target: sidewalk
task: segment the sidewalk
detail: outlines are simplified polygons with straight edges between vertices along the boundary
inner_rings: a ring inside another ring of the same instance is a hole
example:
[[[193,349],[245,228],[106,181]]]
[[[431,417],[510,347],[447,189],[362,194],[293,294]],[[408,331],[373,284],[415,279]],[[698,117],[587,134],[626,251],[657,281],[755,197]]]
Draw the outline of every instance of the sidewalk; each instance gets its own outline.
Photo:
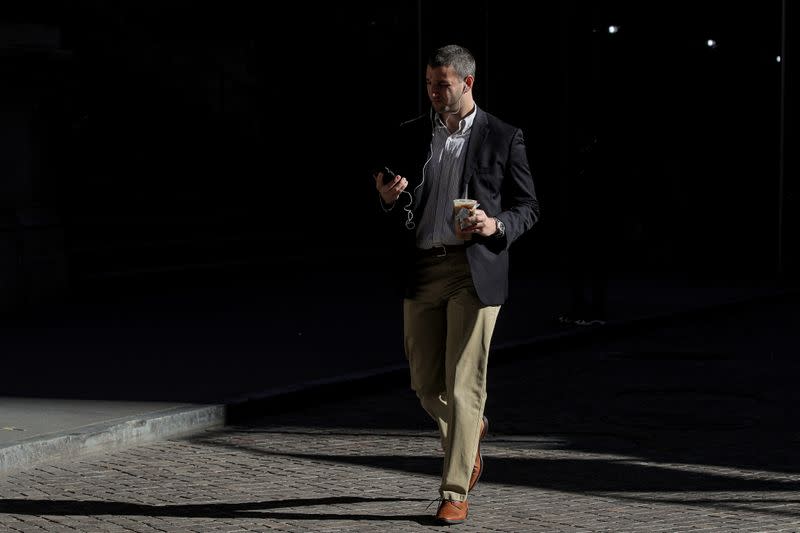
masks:
[[[220,427],[236,413],[256,412],[314,391],[332,390],[341,385],[406,372],[401,340],[401,312],[399,304],[381,296],[385,282],[375,273],[333,268],[333,280],[298,270],[295,279],[278,285],[268,282],[126,296],[123,304],[113,302],[119,294],[105,294],[0,328],[5,371],[0,400],[0,473],[52,458],[65,458]],[[558,273],[517,274],[512,280],[512,297],[502,311],[494,341],[495,359],[521,348],[606,332],[683,313],[701,311],[757,299],[779,297],[786,292],[770,283],[738,283],[696,286],[673,279],[614,279],[609,282],[609,312],[606,326],[581,327],[561,325],[554,320],[569,304],[569,287]]]

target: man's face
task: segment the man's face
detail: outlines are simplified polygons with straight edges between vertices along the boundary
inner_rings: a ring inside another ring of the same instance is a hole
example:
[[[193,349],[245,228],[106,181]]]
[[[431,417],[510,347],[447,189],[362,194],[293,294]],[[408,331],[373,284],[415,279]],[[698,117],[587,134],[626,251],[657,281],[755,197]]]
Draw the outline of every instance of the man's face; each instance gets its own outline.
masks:
[[[428,66],[426,70],[426,82],[428,95],[433,107],[437,113],[443,113],[457,106],[463,93],[465,88],[465,81],[459,77],[451,66],[441,67],[434,67]]]

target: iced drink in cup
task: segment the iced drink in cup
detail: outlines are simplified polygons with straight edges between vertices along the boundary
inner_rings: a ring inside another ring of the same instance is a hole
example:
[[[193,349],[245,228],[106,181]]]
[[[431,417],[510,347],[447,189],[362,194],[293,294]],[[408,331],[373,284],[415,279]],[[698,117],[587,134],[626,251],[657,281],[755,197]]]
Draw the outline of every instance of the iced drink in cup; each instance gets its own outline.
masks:
[[[475,199],[455,199],[453,202],[455,229],[456,237],[463,240],[469,240],[473,237],[471,233],[464,233],[460,231],[464,228],[469,227],[469,222],[467,222],[467,218],[473,216],[479,204]]]

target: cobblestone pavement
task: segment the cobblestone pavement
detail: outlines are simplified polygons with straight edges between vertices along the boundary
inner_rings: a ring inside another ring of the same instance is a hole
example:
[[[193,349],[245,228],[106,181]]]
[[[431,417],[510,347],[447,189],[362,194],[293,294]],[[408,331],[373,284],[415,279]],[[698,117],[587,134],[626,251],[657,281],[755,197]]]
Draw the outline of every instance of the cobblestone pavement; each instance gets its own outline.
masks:
[[[764,342],[737,342],[736,335],[752,336],[752,330],[719,327],[719,343],[680,327],[644,333],[639,337],[528,357],[493,361],[486,409],[491,422],[484,448],[486,471],[471,497],[469,521],[453,528],[465,531],[560,532],[800,531],[800,463],[796,452],[800,439],[795,413],[797,364],[789,356],[754,354],[750,348]],[[65,462],[48,462],[0,478],[0,531],[154,532],[317,531],[413,531],[450,529],[433,524],[441,457],[437,437],[405,382],[379,390],[332,399],[321,406],[268,415],[220,430]]]

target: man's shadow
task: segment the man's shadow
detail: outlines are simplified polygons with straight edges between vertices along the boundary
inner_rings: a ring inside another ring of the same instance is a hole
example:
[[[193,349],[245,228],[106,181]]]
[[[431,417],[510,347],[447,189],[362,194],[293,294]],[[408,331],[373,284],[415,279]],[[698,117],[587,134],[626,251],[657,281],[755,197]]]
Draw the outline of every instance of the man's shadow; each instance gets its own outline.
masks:
[[[158,505],[123,502],[72,500],[4,499],[0,500],[0,513],[15,515],[54,515],[61,516],[84,515],[109,515],[196,518],[230,518],[316,520],[395,521],[412,521],[424,525],[434,525],[433,516],[412,514],[408,515],[364,514],[348,513],[345,507],[338,513],[331,513],[328,506],[335,505],[393,502],[423,502],[428,500],[416,498],[379,498],[338,496],[336,497],[308,498],[236,503],[211,503]],[[278,512],[274,510],[297,507],[311,508],[306,511],[285,511]],[[315,506],[324,506],[328,512],[316,512]]]

